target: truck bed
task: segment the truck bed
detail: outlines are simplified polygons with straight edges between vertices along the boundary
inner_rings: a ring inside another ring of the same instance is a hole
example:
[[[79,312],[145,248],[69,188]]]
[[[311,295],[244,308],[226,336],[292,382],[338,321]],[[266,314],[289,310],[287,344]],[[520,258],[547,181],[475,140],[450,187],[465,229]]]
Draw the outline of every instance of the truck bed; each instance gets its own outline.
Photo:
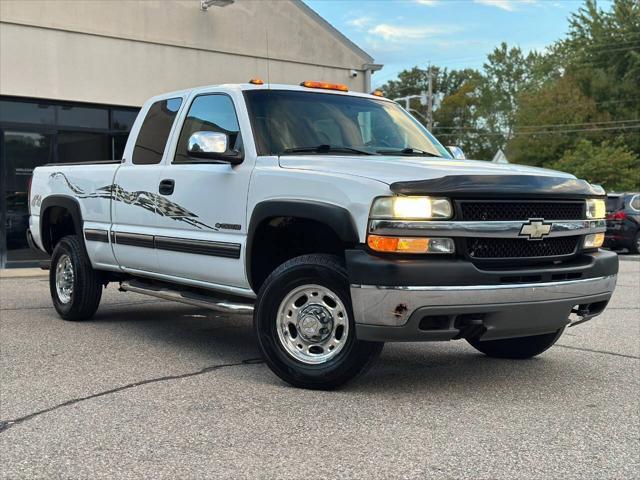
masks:
[[[73,202],[77,207],[85,224],[102,225],[108,229],[111,222],[111,208],[110,204],[111,192],[116,172],[120,168],[121,160],[50,164],[36,168],[32,179],[30,205],[30,229],[34,243],[45,251],[40,230],[40,216],[56,198],[69,202]]]

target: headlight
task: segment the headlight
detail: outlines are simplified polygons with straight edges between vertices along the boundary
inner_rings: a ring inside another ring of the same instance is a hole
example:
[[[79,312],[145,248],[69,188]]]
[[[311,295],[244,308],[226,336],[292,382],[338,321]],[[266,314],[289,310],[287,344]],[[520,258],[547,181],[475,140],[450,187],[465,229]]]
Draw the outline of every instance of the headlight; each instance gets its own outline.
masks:
[[[450,200],[445,198],[423,197],[382,197],[375,200],[372,206],[371,213],[371,218],[378,219],[407,219],[416,220],[445,219],[451,218],[453,211]]]
[[[606,215],[606,211],[605,202],[603,199],[586,199],[586,215],[588,219],[604,219]]]

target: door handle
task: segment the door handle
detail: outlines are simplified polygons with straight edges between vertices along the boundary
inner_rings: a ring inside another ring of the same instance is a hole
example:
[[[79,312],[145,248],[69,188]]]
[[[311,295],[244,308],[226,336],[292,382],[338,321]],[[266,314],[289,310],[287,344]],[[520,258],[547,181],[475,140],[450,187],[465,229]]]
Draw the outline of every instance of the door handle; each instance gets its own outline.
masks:
[[[173,179],[162,179],[159,185],[159,193],[163,195],[170,195],[174,192],[175,182]]]

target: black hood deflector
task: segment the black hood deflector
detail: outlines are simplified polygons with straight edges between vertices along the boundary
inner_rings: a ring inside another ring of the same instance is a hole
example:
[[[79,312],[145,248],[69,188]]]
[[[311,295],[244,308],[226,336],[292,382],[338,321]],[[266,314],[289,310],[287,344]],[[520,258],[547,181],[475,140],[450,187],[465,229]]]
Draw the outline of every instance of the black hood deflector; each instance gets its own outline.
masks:
[[[451,175],[431,180],[405,181],[395,182],[389,186],[393,193],[400,195],[434,195],[449,196],[453,198],[515,198],[519,199],[532,198],[554,198],[563,199],[602,196],[606,193],[600,186],[594,186],[583,180],[557,177],[529,175]]]

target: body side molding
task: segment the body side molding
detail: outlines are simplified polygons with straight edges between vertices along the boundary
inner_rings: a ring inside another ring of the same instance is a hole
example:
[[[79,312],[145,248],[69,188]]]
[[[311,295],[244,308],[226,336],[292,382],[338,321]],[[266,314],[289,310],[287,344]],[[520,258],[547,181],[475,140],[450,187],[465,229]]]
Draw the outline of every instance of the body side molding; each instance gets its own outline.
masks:
[[[125,232],[112,232],[112,242],[123,245],[193,254],[204,255],[235,259],[240,259],[241,245],[237,243],[198,240],[172,237],[148,235],[144,234]],[[107,233],[105,232],[103,241],[107,241]],[[88,229],[85,234],[89,240]]]
[[[158,236],[154,236],[154,244],[156,249],[212,256],[239,259],[240,257],[241,245],[236,243],[197,240]]]
[[[101,229],[85,229],[84,231],[85,241],[95,241],[100,242],[109,243],[109,234],[107,230]]]

